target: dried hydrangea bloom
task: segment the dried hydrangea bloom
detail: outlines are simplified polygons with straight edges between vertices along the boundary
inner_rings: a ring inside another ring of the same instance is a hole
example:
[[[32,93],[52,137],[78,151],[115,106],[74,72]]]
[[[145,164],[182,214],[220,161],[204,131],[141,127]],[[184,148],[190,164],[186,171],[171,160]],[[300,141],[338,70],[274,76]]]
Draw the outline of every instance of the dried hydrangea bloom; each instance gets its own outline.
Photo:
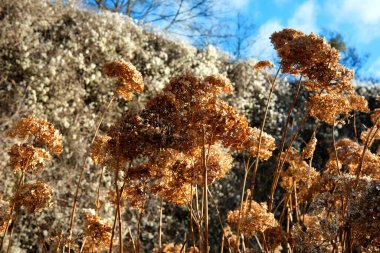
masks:
[[[273,62],[272,62],[268,60],[263,60],[258,62],[254,65],[254,69],[259,70],[261,70],[267,68],[273,68],[274,66]]]
[[[377,126],[373,126],[375,127],[369,128],[361,133],[360,138],[360,140],[364,143],[366,143],[368,139],[368,148],[369,147],[371,147],[375,140],[379,140],[380,138],[380,128],[379,130]]]
[[[84,248],[84,252],[101,252],[108,249],[110,243],[112,227],[108,222],[101,220],[99,216],[95,215],[95,212],[88,211],[85,214],[84,240],[85,240]]]
[[[313,185],[319,181],[320,176],[318,172],[313,168],[308,165],[294,148],[290,148],[288,152],[286,163],[288,163],[289,167],[286,171],[282,173],[281,187],[290,193],[293,191],[294,184],[296,185],[297,197],[299,202],[301,203],[310,198],[310,195],[314,193],[310,190]]]
[[[309,115],[319,120],[331,125],[336,124],[339,122],[338,116],[343,114],[348,114],[351,109],[349,101],[346,97],[341,95],[335,94],[315,94],[309,98],[308,105]]]
[[[11,209],[8,201],[3,201],[5,200],[0,199],[0,232],[3,233],[3,232],[6,228],[8,224],[11,220],[11,215],[10,211]]]
[[[273,213],[268,212],[267,207],[265,202],[260,204],[254,201],[251,203],[248,201],[243,203],[243,208],[240,223],[240,230],[246,237],[250,237],[254,236],[257,232],[263,232],[270,228],[277,227],[278,223],[274,217]],[[237,225],[239,221],[239,216],[240,210],[235,210],[233,211],[229,211],[227,215],[227,219],[228,223]]]
[[[362,112],[369,113],[370,111],[368,107],[368,101],[364,98],[366,97],[355,94],[349,94],[348,97],[348,101],[349,99],[350,106],[352,110],[360,111]]]
[[[286,28],[279,32],[272,33],[271,41],[277,51],[278,55],[281,59],[280,65],[283,73],[298,74],[308,78],[306,82],[306,87],[310,90],[324,90],[338,92],[347,91],[351,91],[352,87],[350,81],[353,77],[353,72],[339,64],[339,52],[334,48],[324,39],[319,37],[312,33],[308,35],[296,30]]]
[[[208,76],[203,79],[202,83],[204,87],[203,89],[205,92],[212,93],[215,95],[224,94],[228,94],[232,92],[232,85],[229,79],[220,74],[216,74],[214,75]]]
[[[10,157],[10,164],[12,168],[16,171],[22,171],[34,174],[41,172],[43,169],[45,161],[50,158],[48,152],[43,149],[39,148],[35,148],[27,144],[23,144],[19,145],[18,144],[14,144],[8,154]]]
[[[106,156],[108,147],[108,141],[112,138],[108,136],[104,136],[100,135],[101,136],[96,136],[96,137],[93,143],[90,147],[90,151],[92,160],[93,160],[96,165],[101,164],[102,164]]]
[[[275,143],[275,139],[270,135],[264,132],[262,134],[261,139],[261,143],[259,155],[258,154],[258,148],[259,144],[260,134],[261,131],[255,127],[253,128],[249,128],[249,136],[247,141],[243,144],[245,148],[249,153],[251,156],[256,157],[258,156],[260,160],[267,160],[272,156],[272,152],[274,151],[276,147]]]
[[[364,147],[358,143],[351,140],[347,138],[344,138],[337,141],[336,145],[336,149],[337,157],[339,163],[346,166],[348,170],[347,173],[352,175],[356,175],[361,162]],[[363,163],[362,168],[361,175],[369,176],[376,179],[380,179],[380,159],[378,155],[372,154],[368,149],[364,154]],[[335,152],[332,148],[329,155],[331,162],[329,163],[331,167],[328,171],[337,171],[336,165],[334,167],[334,161],[336,158]]]
[[[375,125],[380,126],[380,108],[378,108],[374,109],[371,113],[371,122]]]
[[[312,157],[315,151],[316,146],[317,142],[317,137],[316,139],[315,134],[314,132],[309,141],[304,148],[302,152],[302,155],[303,159],[308,159]]]
[[[10,200],[10,204],[15,205],[15,208],[20,208],[22,205],[26,209],[29,214],[33,214],[42,211],[43,209],[52,207],[53,204],[52,195],[53,190],[50,186],[44,183],[40,182],[34,183],[27,183],[21,186]]]
[[[264,233],[266,245],[267,249],[271,252],[281,252],[282,248],[281,246],[282,242],[286,240],[285,235],[286,234],[282,231],[281,226],[277,226],[275,227],[271,227],[265,230]],[[264,241],[262,234],[258,234],[258,237],[260,241]]]
[[[140,183],[135,183],[127,186],[124,190],[127,201],[129,202],[131,206],[135,208],[141,212],[144,210],[146,202],[148,200],[149,194],[148,189],[149,191],[148,185],[143,182],[138,182]],[[121,196],[124,196],[124,192],[123,195]]]
[[[189,183],[185,182],[181,182],[175,181],[175,178],[164,178],[162,182],[152,187],[152,192],[156,195],[161,197],[166,201],[173,204],[178,205],[188,205],[193,197],[195,193],[195,187],[194,187]]]
[[[359,195],[359,199],[356,201],[350,201],[348,205],[349,212],[349,216],[347,219],[346,224],[349,224],[351,228],[352,239],[353,248],[357,248],[362,247],[363,252],[375,252],[379,250],[380,244],[380,181],[374,179],[367,188]]]
[[[154,248],[152,252],[155,253],[180,253],[183,247],[183,245],[179,244],[170,243],[168,244],[163,244],[161,248]]]
[[[132,92],[137,93],[141,93],[144,89],[144,84],[143,79],[141,74],[135,67],[132,63],[121,60],[117,60],[110,63],[105,64],[103,68],[106,75],[110,77],[118,77],[119,84],[116,89],[116,94],[121,97],[128,101],[132,99]]]
[[[40,143],[46,145],[51,152],[56,154],[60,154],[63,150],[62,145],[62,137],[52,124],[47,121],[38,118],[33,116],[26,117],[28,118],[23,118],[16,123],[8,132],[7,135],[14,138],[17,137],[21,139],[26,139],[34,136],[34,142]]]
[[[214,145],[206,147],[207,165],[206,163],[207,173],[208,185],[212,184],[216,180],[225,176],[225,175],[232,167],[232,158],[230,154],[219,145]],[[192,164],[189,164],[184,172],[187,176],[187,177],[192,179],[192,183],[200,186],[204,186],[204,180],[202,162],[202,150],[203,149],[199,148],[191,152],[191,156],[194,161]]]

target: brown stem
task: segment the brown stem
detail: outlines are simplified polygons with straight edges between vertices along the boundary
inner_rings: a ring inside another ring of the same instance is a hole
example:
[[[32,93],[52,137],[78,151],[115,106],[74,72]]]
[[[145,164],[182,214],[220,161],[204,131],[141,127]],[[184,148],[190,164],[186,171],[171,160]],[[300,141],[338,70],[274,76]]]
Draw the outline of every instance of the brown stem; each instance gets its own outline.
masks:
[[[271,211],[273,203],[274,195],[274,194],[278,181],[279,174],[281,169],[280,162],[281,155],[283,151],[285,144],[286,135],[289,122],[291,114],[292,113],[296,103],[300,90],[302,82],[302,76],[301,76],[298,82],[297,89],[295,94],[290,108],[288,112],[283,130],[282,139],[280,149],[280,156],[277,163],[277,167],[275,171],[274,178],[273,182],[272,183],[270,197],[269,201],[268,210]]]
[[[205,131],[203,128],[203,138],[202,159],[202,164],[204,176],[204,180],[203,199],[203,210],[204,230],[204,252],[207,253],[208,251],[208,235],[209,231],[208,224],[208,186],[207,171],[206,158],[205,139]]]
[[[11,248],[13,233],[14,233],[14,229],[17,223],[18,217],[18,213],[16,210],[16,215],[15,215],[12,227],[8,241],[8,245],[6,253],[9,253],[10,248]]]
[[[95,204],[96,210],[96,214],[99,215],[100,203],[100,189],[103,175],[104,171],[104,166],[102,166],[101,174],[99,176],[99,180],[97,190],[97,198]]]
[[[162,246],[162,223],[163,207],[163,201],[161,196],[160,201],[160,209],[159,224],[159,248],[163,247]]]
[[[258,168],[259,158],[260,151],[261,149],[262,139],[262,135],[264,130],[267,117],[267,114],[269,109],[269,105],[271,100],[272,94],[274,90],[276,82],[276,80],[280,72],[280,68],[281,70],[280,66],[277,71],[273,81],[271,84],[271,86],[265,108],[264,115],[261,126],[260,130],[258,148],[255,163],[253,172],[252,176],[251,185],[251,190],[250,188],[251,193],[250,206],[253,199],[254,189],[255,185],[255,181]]]
[[[80,185],[83,179],[84,171],[85,169],[88,156],[88,150],[83,161],[82,167],[76,187],[75,195],[74,197],[72,209],[70,217],[70,224],[68,242],[68,253],[70,253],[71,249],[71,244],[73,229],[75,218],[75,213],[80,189]],[[106,114],[115,98],[115,96],[113,96],[108,104],[101,117],[96,127],[94,136],[93,137],[90,143],[90,145],[94,142],[99,130],[100,126],[103,121]]]
[[[337,151],[336,146],[335,132],[335,120],[334,118],[333,127],[332,135],[333,139],[333,143],[335,156],[336,164],[339,176],[341,173],[341,172],[339,168],[339,163]]]

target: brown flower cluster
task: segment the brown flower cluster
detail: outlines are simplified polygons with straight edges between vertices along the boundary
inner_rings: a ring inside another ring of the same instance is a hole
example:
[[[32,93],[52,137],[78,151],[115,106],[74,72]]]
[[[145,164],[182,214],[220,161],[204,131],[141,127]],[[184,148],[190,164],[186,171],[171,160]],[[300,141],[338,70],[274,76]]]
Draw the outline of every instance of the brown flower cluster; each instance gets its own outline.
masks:
[[[271,37],[271,41],[277,51],[278,55],[281,59],[280,65],[283,72],[292,74],[301,75],[308,78],[306,82],[306,87],[310,90],[316,91],[323,90],[336,92],[351,91],[352,89],[350,82],[353,77],[353,71],[346,68],[339,63],[339,52],[328,44],[325,39],[319,37],[312,33],[308,35],[298,31],[289,28],[281,30],[283,31],[273,33]]]
[[[315,151],[317,143],[317,138],[315,136],[315,132],[314,132],[309,141],[304,148],[302,152],[302,155],[303,159],[310,159],[313,155]]]
[[[364,158],[363,155],[364,147],[358,143],[351,140],[347,138],[344,138],[337,141],[336,146],[336,154],[332,148],[329,155],[329,159],[326,170],[333,174],[337,174],[339,170],[343,170],[343,166],[347,169],[346,173],[353,175],[357,175],[360,164],[362,159],[363,159],[361,174],[362,175],[370,176],[371,178],[378,179],[380,178],[380,157],[372,153],[367,149],[364,153]],[[336,160],[338,160],[338,168],[337,165]]]
[[[282,173],[281,187],[287,191],[288,193],[292,193],[294,187],[296,189],[298,200],[301,203],[311,198],[308,196],[314,192],[310,190],[314,184],[320,181],[320,176],[318,172],[313,168],[308,165],[299,154],[297,150],[293,148],[289,149],[286,161],[289,165],[288,169]]]
[[[132,99],[132,92],[137,93],[141,93],[144,89],[144,84],[143,79],[141,73],[137,70],[135,66],[129,62],[126,62],[122,60],[118,60],[104,65],[104,72],[107,76],[112,77],[117,77],[119,82],[118,86],[116,88],[116,94],[124,99],[128,101]]]
[[[62,137],[52,124],[47,121],[38,118],[33,116],[26,117],[28,118],[23,118],[16,123],[8,132],[8,136],[14,138],[27,139],[33,137],[33,144],[41,144],[46,145],[50,152],[55,154],[59,154],[63,151],[62,144]]]
[[[85,240],[84,247],[84,252],[101,252],[108,249],[110,243],[111,237],[111,233],[112,229],[110,224],[100,219],[100,217],[96,215],[91,212],[86,212],[85,217],[84,240]]]
[[[254,236],[257,232],[264,232],[268,229],[273,228],[279,225],[274,217],[273,213],[268,212],[267,207],[265,203],[260,204],[254,201],[250,202],[248,201],[243,203],[243,208],[242,213],[240,219],[240,230],[246,237],[250,237]],[[237,225],[239,221],[240,210],[236,210],[232,211],[228,211],[227,218],[228,223]]]
[[[4,200],[0,199],[0,233],[3,233],[11,219],[10,206],[9,202]]]
[[[231,160],[230,150],[248,150],[253,156],[257,156],[258,149],[259,129],[249,127],[247,119],[232,107],[218,97],[218,95],[232,92],[231,82],[226,78],[220,75],[212,75],[200,80],[190,74],[185,74],[172,79],[162,92],[148,101],[146,108],[140,111],[128,110],[109,130],[106,137],[98,137],[92,147],[93,160],[97,163],[102,163],[112,170],[124,171],[124,177],[127,182],[127,198],[138,206],[143,203],[137,203],[136,197],[141,196],[144,200],[151,193],[161,196],[166,200],[178,204],[188,204],[194,193],[193,185],[204,185],[204,161],[206,161],[208,185],[225,175],[231,167]],[[263,132],[259,158],[265,160],[269,158],[275,148],[274,138]],[[129,169],[125,169],[130,162],[134,163]]]
[[[16,144],[11,147],[11,149],[8,153],[10,157],[10,164],[15,171],[25,171],[31,174],[36,174],[43,170],[44,166],[44,162],[50,158],[49,154],[44,149],[38,148],[34,148],[33,146],[26,144],[22,144],[20,145]]]
[[[52,198],[52,188],[48,185],[42,182],[38,182],[34,183],[27,183],[21,186],[10,200],[11,205],[14,205],[16,209],[21,208],[21,206],[25,207],[29,214],[33,214],[42,211],[43,209],[52,207],[53,203]]]
[[[364,97],[358,95],[352,94],[348,96],[332,93],[326,93],[322,94],[316,94],[311,96],[308,101],[308,109],[309,115],[319,120],[331,125],[341,122],[345,119],[338,116],[343,116],[348,114],[352,110],[356,110],[364,112],[369,112],[368,104]]]
[[[266,60],[261,61],[257,62],[254,66],[254,69],[259,70],[265,69],[266,68],[270,68],[274,67],[274,66],[273,62]]]

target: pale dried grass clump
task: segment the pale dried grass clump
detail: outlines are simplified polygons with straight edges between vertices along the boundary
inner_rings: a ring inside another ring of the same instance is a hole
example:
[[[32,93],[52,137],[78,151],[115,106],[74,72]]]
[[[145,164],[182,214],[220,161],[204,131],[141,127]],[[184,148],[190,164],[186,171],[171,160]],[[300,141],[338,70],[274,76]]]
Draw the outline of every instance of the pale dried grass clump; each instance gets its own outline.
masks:
[[[110,77],[117,77],[119,82],[115,92],[117,95],[128,101],[132,100],[132,92],[137,93],[141,93],[144,89],[144,82],[141,74],[132,63],[121,60],[117,60],[115,61],[104,65],[103,69],[105,74]]]
[[[260,204],[254,201],[250,202],[251,201],[247,201],[243,203],[243,207],[241,215],[239,210],[229,211],[227,215],[227,219],[228,223],[236,225],[238,224],[240,218],[240,230],[247,238],[253,237],[257,233],[262,233],[271,228],[277,227],[278,223],[274,217],[273,213],[268,211],[266,203],[262,203]]]
[[[26,209],[29,214],[34,214],[40,212],[46,208],[51,208],[53,205],[53,201],[52,196],[53,192],[52,188],[48,185],[42,182],[37,182],[35,183],[26,183],[21,186],[10,200],[11,205],[14,205],[16,210],[22,207]]]

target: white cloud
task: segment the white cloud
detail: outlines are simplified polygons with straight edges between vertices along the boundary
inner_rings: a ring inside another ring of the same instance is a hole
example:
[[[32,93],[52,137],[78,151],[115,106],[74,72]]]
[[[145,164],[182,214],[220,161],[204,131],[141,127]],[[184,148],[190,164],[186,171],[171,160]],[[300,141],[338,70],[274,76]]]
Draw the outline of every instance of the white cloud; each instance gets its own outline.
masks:
[[[270,37],[272,33],[276,31],[280,31],[284,27],[276,20],[270,20],[265,23],[259,27],[257,35],[255,38],[255,41],[252,46],[250,52],[250,56],[252,56],[261,60],[273,60],[276,55],[276,53],[270,41]]]
[[[354,28],[356,36],[355,40],[365,43],[370,42],[375,39],[380,37],[380,0],[337,0],[335,1],[326,1],[326,5],[324,9],[328,10],[328,11],[332,18],[332,21],[338,24],[342,25],[346,24],[350,25]]]
[[[369,68],[368,71],[369,76],[372,76],[376,78],[380,78],[380,57],[376,59]]]
[[[289,27],[300,30],[306,33],[315,32],[313,33],[318,33],[319,29],[316,24],[316,17],[318,14],[318,7],[313,0],[309,0],[300,5],[295,11],[293,16],[289,19],[288,24]]]

